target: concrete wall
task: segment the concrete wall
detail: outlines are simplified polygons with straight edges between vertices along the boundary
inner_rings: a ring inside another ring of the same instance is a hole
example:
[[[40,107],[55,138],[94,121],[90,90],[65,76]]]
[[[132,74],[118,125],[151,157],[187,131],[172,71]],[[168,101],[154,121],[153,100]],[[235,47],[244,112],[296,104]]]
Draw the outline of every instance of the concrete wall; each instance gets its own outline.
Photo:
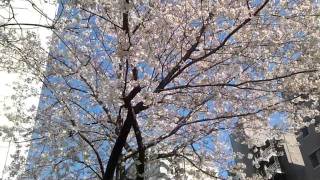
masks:
[[[306,172],[305,165],[299,146],[299,142],[298,144],[295,134],[285,134],[283,138],[285,143],[284,144],[285,155],[280,157],[279,158],[281,169],[285,172],[285,176],[284,176],[286,180],[305,180],[307,176]]]

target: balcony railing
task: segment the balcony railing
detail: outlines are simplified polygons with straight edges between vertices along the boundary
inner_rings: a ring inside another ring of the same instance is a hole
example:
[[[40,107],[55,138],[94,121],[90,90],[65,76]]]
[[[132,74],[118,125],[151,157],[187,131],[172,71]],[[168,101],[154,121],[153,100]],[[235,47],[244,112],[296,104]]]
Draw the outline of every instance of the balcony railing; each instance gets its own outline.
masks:
[[[273,156],[277,156],[277,152],[275,148],[273,147],[269,147],[267,148],[262,152],[260,157],[259,160],[268,161],[269,161],[269,159]]]
[[[276,174],[277,173],[282,173],[282,172],[279,161],[278,162],[278,158],[274,157],[274,163],[273,163],[267,167],[266,166],[265,171],[267,175],[268,176],[272,175],[272,176]]]

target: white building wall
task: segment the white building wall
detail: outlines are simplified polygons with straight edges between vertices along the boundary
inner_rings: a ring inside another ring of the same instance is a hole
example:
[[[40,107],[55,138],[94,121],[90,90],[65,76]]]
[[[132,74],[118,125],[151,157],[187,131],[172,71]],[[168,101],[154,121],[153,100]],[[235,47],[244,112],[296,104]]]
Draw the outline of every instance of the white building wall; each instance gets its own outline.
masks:
[[[188,161],[180,158],[171,159],[167,159],[163,158],[164,159],[158,159],[147,162],[145,170],[146,175],[145,179],[148,180],[215,180],[216,178],[210,176],[205,174],[195,167]],[[218,168],[216,167],[211,167],[203,165],[200,168],[205,171],[218,175]],[[128,174],[127,174],[130,179],[135,179],[136,169],[134,165],[131,165],[128,170]]]
[[[12,0],[10,2],[14,10],[17,22],[22,23],[33,23],[46,24],[51,23],[47,19],[36,10],[37,7],[42,11],[50,18],[54,18],[57,7],[56,4],[51,3],[50,0],[46,3],[41,0],[26,1],[28,0]],[[10,96],[14,95],[14,91],[12,87],[14,83],[19,81],[19,75],[15,73],[9,73],[0,69],[0,126],[12,126],[13,124],[9,122],[6,116],[5,117],[6,112],[5,107],[13,105],[11,99],[10,101]],[[8,179],[9,174],[8,173],[7,167],[12,160],[11,156],[15,151],[15,144],[9,139],[0,139],[0,179]],[[28,26],[27,28],[39,34],[39,36],[42,46],[47,50],[47,44],[46,46],[47,39],[51,36],[51,32],[47,29],[41,28],[37,28]],[[26,106],[25,112],[29,107],[33,106],[37,107],[39,100],[39,96],[37,97],[31,97],[25,100]],[[2,8],[0,11],[0,25],[7,21],[3,18],[9,17],[11,12],[6,8]],[[34,84],[27,84],[32,86],[40,91],[41,83],[36,83]],[[27,153],[27,149],[24,148],[24,153]],[[27,144],[23,143],[19,145],[25,146]],[[16,23],[16,21],[11,21],[11,23]],[[24,76],[28,76],[26,73]],[[27,83],[25,82],[20,82],[21,83]]]

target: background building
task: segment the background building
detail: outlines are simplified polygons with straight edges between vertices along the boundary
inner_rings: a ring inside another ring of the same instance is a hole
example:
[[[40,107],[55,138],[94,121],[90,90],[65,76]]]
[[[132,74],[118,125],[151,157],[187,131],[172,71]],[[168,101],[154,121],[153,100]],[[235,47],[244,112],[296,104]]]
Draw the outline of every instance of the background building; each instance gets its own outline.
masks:
[[[320,116],[315,117],[315,123],[312,124],[308,127],[306,127],[302,128],[297,139],[300,144],[300,148],[304,162],[305,162],[305,166],[307,177],[310,180],[314,179],[314,177],[320,177],[320,134],[316,129],[320,122]]]
[[[56,8],[49,0],[46,4],[44,1],[38,0],[29,1],[23,0],[17,1],[10,1],[11,6],[14,13],[14,20],[13,18],[8,22],[6,18],[12,17],[12,11],[7,9],[10,7],[1,7],[0,12],[0,24],[4,23],[35,23],[44,24],[48,23],[47,18],[53,18],[55,14]],[[8,72],[4,69],[0,69],[0,79],[1,77],[0,86],[0,129],[5,131],[6,127],[10,127],[14,124],[7,119],[7,113],[11,113],[11,109],[12,110],[16,108],[11,99],[15,95],[15,91],[13,88],[14,84],[19,83],[32,86],[35,89],[41,90],[41,83],[32,84],[28,84],[22,81],[18,73]],[[0,179],[9,179],[8,167],[12,161],[12,156],[16,150],[16,143],[23,139],[2,139],[0,136]],[[42,47],[47,48],[46,44],[47,38],[51,34],[49,30],[42,28],[30,27],[26,29],[36,32],[39,36],[40,42],[41,40]],[[39,100],[39,96],[26,98],[25,101],[25,109],[22,110],[27,112],[28,114],[27,109],[33,106],[37,107]],[[21,153],[27,154],[27,143],[19,143],[22,148],[23,152]],[[46,18],[39,13],[40,10],[46,13],[48,17]],[[28,77],[28,74],[24,74],[23,77]],[[14,107],[9,110],[8,111],[7,107]],[[38,11],[34,8],[39,7]],[[33,6],[31,2],[35,4]],[[4,29],[0,29],[1,32]]]
[[[259,174],[263,177],[268,179],[285,180],[315,180],[315,177],[320,177],[320,134],[315,131],[315,124],[311,124],[308,128],[306,127],[302,129],[298,136],[294,134],[284,134],[280,140],[271,139],[266,141],[265,145],[249,147],[247,144],[242,144],[231,138],[231,142],[234,152],[243,154],[243,158],[235,158],[236,163],[242,163],[246,165],[243,171],[247,177],[252,177],[256,174]]]
[[[147,176],[146,179],[149,180],[169,180],[173,179],[178,180],[195,180],[199,179],[204,180],[212,180],[217,178],[213,177],[218,175],[218,168],[209,166],[205,166],[205,164],[204,164],[200,167],[197,168],[188,161],[182,158],[172,157],[174,158],[166,158],[153,160],[148,162],[146,166],[146,172]],[[135,179],[135,173],[136,175],[135,167],[131,165],[128,169],[128,179]],[[210,172],[210,175],[207,174],[202,171],[209,172]]]

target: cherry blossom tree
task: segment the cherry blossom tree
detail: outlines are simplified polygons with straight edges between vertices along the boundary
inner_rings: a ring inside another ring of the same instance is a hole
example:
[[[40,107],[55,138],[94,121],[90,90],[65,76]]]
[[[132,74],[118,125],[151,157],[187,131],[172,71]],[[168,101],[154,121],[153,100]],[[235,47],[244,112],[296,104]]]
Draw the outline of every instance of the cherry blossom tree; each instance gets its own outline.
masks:
[[[221,131],[230,132],[240,135],[240,125],[252,128],[252,136],[261,135],[267,127],[270,115],[276,111],[289,112],[295,107],[291,102],[306,94],[319,92],[319,62],[314,54],[319,44],[319,5],[314,1],[243,0],[239,1],[189,0],[180,1],[172,0],[155,1],[151,0],[119,0],[113,1],[99,0],[93,1],[79,0],[59,1],[59,9],[55,19],[50,20],[47,24],[30,24],[15,22],[10,18],[0,23],[1,33],[1,67],[11,71],[27,72],[33,75],[28,81],[40,81],[44,84],[41,92],[34,92],[30,86],[17,84],[17,95],[15,101],[20,102],[27,96],[42,94],[38,109],[32,109],[37,114],[33,127],[24,128],[24,124],[34,122],[30,116],[18,111],[8,114],[9,119],[17,123],[11,128],[2,128],[6,132],[19,131],[31,144],[24,171],[18,170],[23,161],[17,157],[11,167],[12,172],[28,177],[75,178],[84,179],[93,178],[100,179],[125,178],[129,164],[136,165],[136,179],[144,179],[146,163],[154,159],[169,158],[181,158],[188,161],[203,173],[219,179],[218,175],[205,169],[202,165],[224,167],[229,157],[219,148],[226,145],[217,139]],[[20,34],[19,29],[25,29],[31,27],[49,28],[53,34],[49,44],[49,51],[42,48],[36,34],[30,30]],[[302,119],[290,119],[288,127],[298,128],[302,123]],[[276,136],[281,130],[268,130],[268,137]],[[315,109],[302,112],[314,115],[319,112]],[[10,8],[10,1],[3,1],[3,8]]]

